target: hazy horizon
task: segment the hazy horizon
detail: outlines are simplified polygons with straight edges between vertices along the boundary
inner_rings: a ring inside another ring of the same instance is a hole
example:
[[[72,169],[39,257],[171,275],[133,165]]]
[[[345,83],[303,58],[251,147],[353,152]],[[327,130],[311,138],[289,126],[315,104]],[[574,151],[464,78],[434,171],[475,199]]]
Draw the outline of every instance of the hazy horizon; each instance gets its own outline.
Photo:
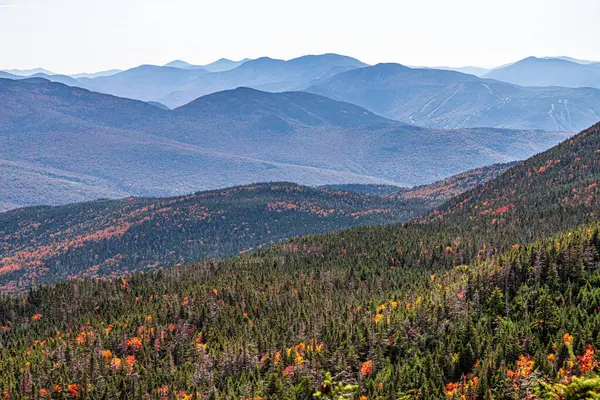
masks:
[[[596,23],[600,13],[600,3],[595,0],[535,0],[524,2],[509,0],[499,3],[474,0],[405,2],[402,6],[393,2],[377,0],[367,6],[358,2],[308,0],[301,3],[284,4],[274,0],[260,0],[250,3],[238,1],[204,4],[190,0],[109,0],[99,3],[88,0],[0,0],[0,37],[5,38],[0,55],[0,70],[44,68],[56,73],[74,74],[112,69],[126,69],[144,64],[163,65],[177,58],[195,64],[207,64],[223,57],[236,60],[266,56],[283,59],[289,59],[308,54],[336,53],[351,56],[367,63],[392,62],[417,66],[463,66],[492,67],[516,61],[529,56],[563,56],[600,61],[600,49],[596,42],[600,29]]]

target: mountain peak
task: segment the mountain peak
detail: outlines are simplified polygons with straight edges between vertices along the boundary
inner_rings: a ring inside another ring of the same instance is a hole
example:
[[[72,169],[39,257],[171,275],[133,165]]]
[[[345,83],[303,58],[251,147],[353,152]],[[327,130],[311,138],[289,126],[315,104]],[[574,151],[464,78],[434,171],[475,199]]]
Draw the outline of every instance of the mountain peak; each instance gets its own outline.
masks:
[[[591,87],[600,89],[600,70],[592,64],[585,64],[570,60],[563,57],[555,58],[548,57],[540,58],[531,56],[509,65],[498,68],[484,75],[483,77],[511,83],[522,86],[559,86],[575,88]]]
[[[271,129],[271,123],[278,127],[300,124],[310,126],[324,125],[343,126],[356,126],[368,124],[387,123],[402,125],[401,123],[391,121],[370,112],[358,106],[329,99],[319,95],[303,92],[293,92],[271,93],[247,87],[238,87],[238,88],[210,94],[199,98],[175,110],[178,114],[199,119],[205,119],[212,115],[221,115],[229,119],[237,119],[260,118],[265,122],[264,129]]]
[[[193,66],[189,63],[185,61],[181,60],[174,60],[164,65],[165,67],[169,67],[184,68],[192,67]]]

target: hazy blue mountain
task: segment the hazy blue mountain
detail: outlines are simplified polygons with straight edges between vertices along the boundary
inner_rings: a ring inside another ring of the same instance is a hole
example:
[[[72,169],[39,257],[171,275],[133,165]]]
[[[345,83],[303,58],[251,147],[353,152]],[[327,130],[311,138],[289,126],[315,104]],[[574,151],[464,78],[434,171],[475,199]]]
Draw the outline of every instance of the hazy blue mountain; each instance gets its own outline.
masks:
[[[41,68],[36,68],[32,69],[26,69],[24,70],[18,69],[2,70],[12,75],[27,77],[37,74],[52,75],[56,75],[55,73],[45,69]]]
[[[218,72],[230,70],[236,68],[246,62],[251,60],[247,58],[237,61],[230,60],[225,58],[221,58],[221,59],[209,64],[204,65],[203,68],[211,72]]]
[[[439,128],[455,128],[487,126],[516,129],[533,129],[578,131],[595,123],[600,119],[600,90],[591,88],[535,87],[525,87],[452,71],[429,69],[413,69],[397,64],[379,64],[374,66],[357,69],[338,74],[324,82],[308,87],[307,91],[338,100],[356,104],[383,116],[416,125]]]
[[[440,67],[435,67],[432,69],[445,70],[449,70],[463,73],[467,74],[471,74],[480,77],[493,70],[492,69],[472,66],[456,67],[450,67],[442,66]]]
[[[182,60],[175,60],[171,62],[164,65],[164,67],[168,67],[184,69],[190,69],[199,68],[199,66],[193,65]]]
[[[251,119],[257,119],[263,122],[266,129],[276,129],[286,126],[292,127],[287,121],[292,120],[307,126],[331,125],[352,127],[357,126],[382,124],[389,124],[391,121],[352,104],[338,102],[313,94],[302,92],[269,93],[252,89],[242,87],[234,90],[224,91],[201,97],[175,110],[177,114],[205,121],[217,118],[223,118],[229,121],[247,121]]]
[[[570,57],[566,56],[560,56],[556,57],[541,57],[544,59],[560,59],[576,63],[581,64],[591,64],[598,63],[597,61],[583,60]]]
[[[39,78],[54,82],[62,83],[69,86],[73,86],[84,87],[85,85],[69,76],[63,75],[49,75],[45,73],[37,72],[30,75],[16,75],[8,72],[0,71],[0,78],[11,79],[32,79]]]
[[[147,103],[154,106],[164,110],[170,110],[170,108],[163,104],[159,102],[152,101],[148,101]]]
[[[168,67],[172,67],[184,69],[203,69],[210,72],[220,72],[230,70],[235,68],[248,61],[248,58],[238,61],[234,61],[224,58],[222,58],[210,64],[202,65],[193,65],[184,61],[180,60],[176,60],[169,63],[164,66]]]
[[[124,71],[112,70],[88,74],[76,74],[72,76],[53,75],[32,71],[31,77],[38,77],[103,93],[146,101],[154,101],[159,102],[171,108],[175,108],[206,94],[246,86],[274,92],[300,89],[319,82],[341,72],[367,65],[357,60],[349,57],[333,54],[303,56],[287,61],[271,59],[266,57],[259,59],[234,61],[223,58],[205,66],[193,65],[181,60],[176,60],[162,67],[153,65],[144,65]],[[18,75],[1,73],[2,78],[19,79]]]
[[[0,78],[9,79],[17,79],[20,78],[16,75],[11,74],[7,72],[1,71],[0,72]]]
[[[299,90],[341,72],[365,66],[365,64],[353,58],[335,54],[325,54],[321,55],[310,55],[297,58],[288,61],[273,59],[265,57],[254,60],[250,60],[231,70],[203,75],[192,81],[186,86],[167,95],[157,100],[170,107],[180,106],[204,95],[243,86],[271,92],[277,92]]]
[[[496,69],[484,75],[484,78],[494,79],[523,86],[544,86],[581,87],[589,87],[600,88],[600,68],[595,67],[593,63],[583,64],[558,58],[543,58],[529,57],[505,67]]]
[[[0,200],[5,208],[37,204],[60,204],[102,197],[121,197],[125,195],[164,196],[261,181],[291,181],[303,184],[367,183],[409,186],[429,183],[466,170],[494,163],[521,159],[545,149],[566,138],[568,134],[482,128],[478,129],[440,130],[412,126],[383,118],[357,106],[306,93],[267,93],[245,88],[208,95],[176,110],[164,110],[144,102],[101,94],[36,78],[28,80],[0,80],[0,176],[11,178],[0,180]]]
[[[97,77],[93,79],[81,78],[79,81],[81,86],[98,92],[110,94],[117,96],[130,98],[147,101],[160,101],[161,98],[176,89],[187,85],[197,77],[207,73],[207,71],[200,69],[184,69],[169,67],[163,67],[151,65],[144,65],[108,76]]]
[[[69,86],[86,87],[79,81],[69,76],[56,74],[54,75],[50,75],[43,73],[36,73],[29,76],[21,78],[19,79],[25,79],[40,78],[45,79],[50,81],[64,84]]]
[[[102,71],[91,73],[82,73],[74,74],[70,75],[71,77],[76,79],[83,78],[88,78],[92,79],[94,78],[106,76],[110,76],[118,73],[123,72],[123,70],[117,69],[109,69],[111,70]]]

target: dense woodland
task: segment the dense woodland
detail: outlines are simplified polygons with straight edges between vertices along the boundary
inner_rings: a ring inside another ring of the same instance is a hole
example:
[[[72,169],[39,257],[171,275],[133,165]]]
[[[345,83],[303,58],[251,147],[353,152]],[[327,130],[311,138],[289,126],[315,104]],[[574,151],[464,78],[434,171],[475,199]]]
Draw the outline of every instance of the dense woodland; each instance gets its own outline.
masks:
[[[28,295],[0,298],[0,392],[7,398],[310,399],[317,390],[321,397],[331,398],[332,385],[345,384],[345,397],[357,399],[563,399],[596,398],[600,395],[599,360],[595,353],[600,345],[600,228],[596,215],[600,212],[600,124],[548,151],[519,164],[492,181],[462,195],[423,217],[408,224],[353,228],[335,233],[297,238],[256,253],[163,269],[154,274],[137,274],[113,280],[80,280],[34,289]]]
[[[399,202],[394,199],[316,189],[289,183],[269,183],[230,188],[171,198],[129,198],[121,200],[104,200],[59,207],[37,207],[21,209],[0,214],[0,289],[8,294],[22,292],[35,285],[68,279],[92,277],[115,278],[127,273],[150,270],[217,257],[228,257],[274,244],[285,238],[312,233],[322,233],[365,224],[373,225],[405,221],[424,213],[435,205],[435,201],[414,199]]]
[[[314,188],[288,183],[265,183],[204,192],[170,198],[128,198],[121,200],[103,200],[58,207],[31,207],[0,214],[0,291],[6,293],[22,293],[36,285],[74,278],[115,278],[127,273],[145,271],[217,257],[228,257],[262,248],[294,236],[329,232],[360,225],[377,225],[408,221],[440,205],[445,201],[498,175],[508,168],[507,163],[469,171],[432,184],[411,189],[396,188],[385,196],[371,196],[382,188],[378,185],[342,185],[331,188]]]

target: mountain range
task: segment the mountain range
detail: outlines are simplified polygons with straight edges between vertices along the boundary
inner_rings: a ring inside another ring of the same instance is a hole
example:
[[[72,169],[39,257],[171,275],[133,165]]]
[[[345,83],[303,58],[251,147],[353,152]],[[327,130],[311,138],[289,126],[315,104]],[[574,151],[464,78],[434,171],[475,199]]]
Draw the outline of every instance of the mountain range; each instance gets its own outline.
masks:
[[[55,73],[50,71],[43,68],[35,68],[33,69],[23,69],[25,70],[17,69],[11,69],[3,70],[2,72],[17,76],[28,77],[36,74],[55,75],[57,75]]]
[[[79,73],[70,75],[71,77],[76,79],[83,78],[88,78],[92,79],[94,78],[113,75],[123,71],[124,70],[116,69],[112,69],[108,70],[90,73]]]
[[[206,65],[193,65],[178,59],[164,66],[144,65],[124,71],[113,70],[92,74],[79,74],[72,76],[37,73],[32,76],[117,96],[147,101],[164,108],[178,108],[204,95],[240,87],[248,87],[270,92],[295,91],[308,91],[338,100],[353,103],[388,118],[421,126],[439,128],[468,128],[485,126],[498,128],[560,130],[576,132],[594,123],[600,118],[598,64],[564,57],[529,58],[490,70],[477,69],[473,67],[455,68],[410,68],[397,64],[381,64],[369,66],[353,58],[335,54],[325,54],[300,57],[287,61],[265,57],[235,62],[225,58]],[[19,76],[0,72],[0,78],[23,79]]]
[[[156,99],[158,101],[170,107],[175,107],[183,105],[201,96],[217,92],[244,86],[271,92],[295,91],[304,89],[314,83],[332,76],[340,72],[367,65],[353,58],[334,54],[325,54],[316,56],[309,55],[286,61],[265,57],[244,62],[236,68],[229,70],[200,76],[182,87]]]
[[[358,106],[303,92],[270,93],[244,88],[211,94],[174,110],[166,110],[144,102],[110,96],[37,78],[28,80],[0,80],[0,159],[3,176],[11,178],[1,180],[0,201],[4,209],[37,204],[62,204],[105,197],[178,195],[195,191],[263,181],[290,181],[310,185],[342,183],[365,183],[390,184],[406,187],[430,183],[472,168],[522,159],[550,147],[568,137],[570,133],[481,128],[453,130],[438,130],[408,125],[381,117]],[[432,157],[445,162],[439,164]]]
[[[184,69],[202,69],[211,72],[220,72],[229,70],[233,69],[250,60],[251,59],[246,58],[239,61],[233,61],[226,58],[222,58],[218,60],[209,64],[203,65],[193,65],[181,60],[176,60],[169,63],[164,66],[167,67],[172,67]]]
[[[600,120],[600,90],[591,88],[525,87],[457,72],[428,69],[415,69],[396,64],[379,64],[374,66],[356,69],[338,74],[307,89],[307,91],[338,100],[356,104],[385,117],[417,125],[438,128],[457,128],[487,126],[522,129],[566,130],[570,131],[579,130]]]

